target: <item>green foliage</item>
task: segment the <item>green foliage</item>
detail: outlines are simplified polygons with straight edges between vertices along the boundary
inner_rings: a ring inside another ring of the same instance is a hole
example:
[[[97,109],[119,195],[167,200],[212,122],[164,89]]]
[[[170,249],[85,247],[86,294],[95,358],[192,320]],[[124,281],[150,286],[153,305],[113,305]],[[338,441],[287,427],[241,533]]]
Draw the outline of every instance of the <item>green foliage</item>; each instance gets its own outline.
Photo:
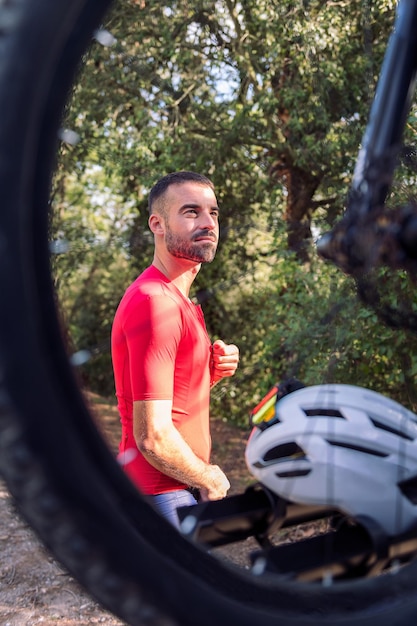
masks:
[[[213,410],[243,425],[248,425],[248,416],[250,411],[274,383],[289,377],[296,377],[308,385],[327,383],[345,383],[371,388],[396,399],[416,409],[415,375],[417,371],[417,336],[414,332],[387,325],[386,306],[396,308],[410,300],[409,280],[406,276],[388,278],[383,271],[376,283],[382,287],[387,302],[377,302],[375,310],[362,303],[358,297],[354,281],[313,256],[312,265],[302,265],[290,254],[284,252],[268,270],[268,283],[254,281],[246,284],[239,297],[235,297],[227,313],[235,328],[235,338],[240,345],[242,356],[240,370],[234,379],[222,384],[214,391]],[[416,307],[411,301],[411,314],[417,314]]]
[[[134,276],[126,243],[130,234],[133,209],[113,189],[114,179],[106,175],[97,165],[77,176],[65,175],[66,195],[60,200],[56,191],[51,230],[55,252],[52,256],[51,262],[63,323],[70,338],[69,352],[87,349],[99,356],[82,370],[82,379],[97,391],[108,393],[112,390],[111,375],[111,363],[109,353],[109,336],[115,309],[127,284]],[[58,174],[56,180],[56,189],[61,188],[63,183]]]
[[[51,225],[51,239],[70,241],[68,254],[54,256],[52,262],[59,296],[74,351],[88,348],[95,356],[80,372],[85,382],[94,389],[111,394],[113,384],[108,345],[113,312],[128,283],[152,260],[152,242],[147,225],[146,201],[150,187],[162,174],[179,169],[193,169],[209,175],[216,185],[221,209],[221,241],[215,262],[203,268],[194,286],[193,297],[203,305],[210,334],[241,346],[241,368],[235,378],[217,386],[213,395],[213,411],[241,423],[247,423],[247,413],[273,382],[292,374],[310,384],[330,381],[360,383],[413,404],[412,381],[417,365],[409,349],[414,347],[415,336],[384,326],[374,312],[359,302],[352,281],[314,257],[310,231],[321,232],[340,217],[394,13],[394,0],[336,2],[280,0],[170,0],[119,0],[104,25],[118,40],[108,49],[95,42],[87,56],[64,123],[82,139],[75,147],[63,143],[53,197],[55,213]],[[405,168],[397,188],[402,199],[407,199],[415,182],[410,169]],[[408,296],[410,286],[401,277],[391,292],[392,302]],[[413,142],[413,116],[407,134]]]

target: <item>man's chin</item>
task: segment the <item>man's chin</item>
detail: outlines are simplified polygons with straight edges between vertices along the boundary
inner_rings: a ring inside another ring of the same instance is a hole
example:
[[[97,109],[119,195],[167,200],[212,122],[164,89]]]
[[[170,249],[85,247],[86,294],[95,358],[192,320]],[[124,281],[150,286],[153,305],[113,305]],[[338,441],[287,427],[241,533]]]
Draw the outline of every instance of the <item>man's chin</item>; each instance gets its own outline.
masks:
[[[202,263],[211,263],[214,259],[216,254],[211,251],[207,251],[207,253],[205,254],[196,256],[194,260],[197,262]]]
[[[214,259],[214,255],[205,255],[207,256],[191,257],[181,257],[188,260],[193,263],[200,264],[211,263]]]
[[[201,250],[197,253],[179,251],[171,252],[175,257],[190,261],[191,262],[200,264],[206,263],[210,263],[214,260],[215,256],[215,251],[211,250]]]

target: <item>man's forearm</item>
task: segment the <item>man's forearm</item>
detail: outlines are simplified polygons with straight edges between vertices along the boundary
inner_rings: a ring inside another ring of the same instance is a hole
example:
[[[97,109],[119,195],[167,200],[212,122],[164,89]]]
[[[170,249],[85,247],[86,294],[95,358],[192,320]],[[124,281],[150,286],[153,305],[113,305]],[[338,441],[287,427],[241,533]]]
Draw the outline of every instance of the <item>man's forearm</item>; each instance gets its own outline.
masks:
[[[206,462],[197,456],[174,425],[172,419],[172,401],[139,401],[134,403],[133,420],[133,428],[136,444],[141,453],[151,465],[161,472],[188,486],[198,488],[204,491],[209,499],[219,499],[225,496],[230,486],[228,479],[219,467]]]
[[[144,438],[136,442],[140,451],[150,464],[160,471],[179,481],[191,486],[200,488],[204,486],[204,477],[209,470],[210,465],[197,457],[178,431],[173,427],[171,432],[160,432],[156,436]]]
[[[165,431],[152,438],[145,438],[138,442],[138,448],[150,464],[163,473],[190,487],[195,487],[207,491],[209,499],[217,499],[225,496],[230,485],[225,475],[219,467],[206,462],[197,457],[178,431],[173,426],[170,432]]]

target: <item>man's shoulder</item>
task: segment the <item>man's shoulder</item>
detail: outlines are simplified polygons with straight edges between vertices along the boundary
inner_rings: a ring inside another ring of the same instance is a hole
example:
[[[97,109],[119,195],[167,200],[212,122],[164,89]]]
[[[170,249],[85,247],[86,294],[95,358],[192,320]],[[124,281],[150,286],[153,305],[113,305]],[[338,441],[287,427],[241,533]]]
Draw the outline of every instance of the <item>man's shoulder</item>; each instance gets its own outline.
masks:
[[[154,266],[150,266],[143,271],[129,287],[126,293],[133,292],[146,295],[157,294],[163,293],[164,285],[170,281],[158,270]]]
[[[131,300],[143,300],[151,298],[166,298],[174,302],[178,305],[181,305],[181,299],[176,288],[172,284],[162,273],[153,266],[151,266],[141,273],[137,278],[128,288],[125,293],[124,299]]]

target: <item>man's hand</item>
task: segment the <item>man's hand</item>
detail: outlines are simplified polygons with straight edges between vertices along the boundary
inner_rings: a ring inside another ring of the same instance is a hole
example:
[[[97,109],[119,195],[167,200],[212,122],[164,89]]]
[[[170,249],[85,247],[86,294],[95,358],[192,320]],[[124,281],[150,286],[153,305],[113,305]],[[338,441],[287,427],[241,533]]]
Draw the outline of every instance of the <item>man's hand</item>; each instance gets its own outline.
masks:
[[[230,487],[229,481],[221,469],[216,465],[210,465],[207,472],[205,474],[205,478],[207,478],[207,486],[200,488],[201,499],[202,501],[223,499],[226,495]]]
[[[212,354],[210,367],[211,373],[211,386],[212,386],[225,377],[230,377],[234,375],[238,366],[239,360],[239,350],[237,346],[233,344],[226,344],[221,340],[216,340],[212,346]]]

